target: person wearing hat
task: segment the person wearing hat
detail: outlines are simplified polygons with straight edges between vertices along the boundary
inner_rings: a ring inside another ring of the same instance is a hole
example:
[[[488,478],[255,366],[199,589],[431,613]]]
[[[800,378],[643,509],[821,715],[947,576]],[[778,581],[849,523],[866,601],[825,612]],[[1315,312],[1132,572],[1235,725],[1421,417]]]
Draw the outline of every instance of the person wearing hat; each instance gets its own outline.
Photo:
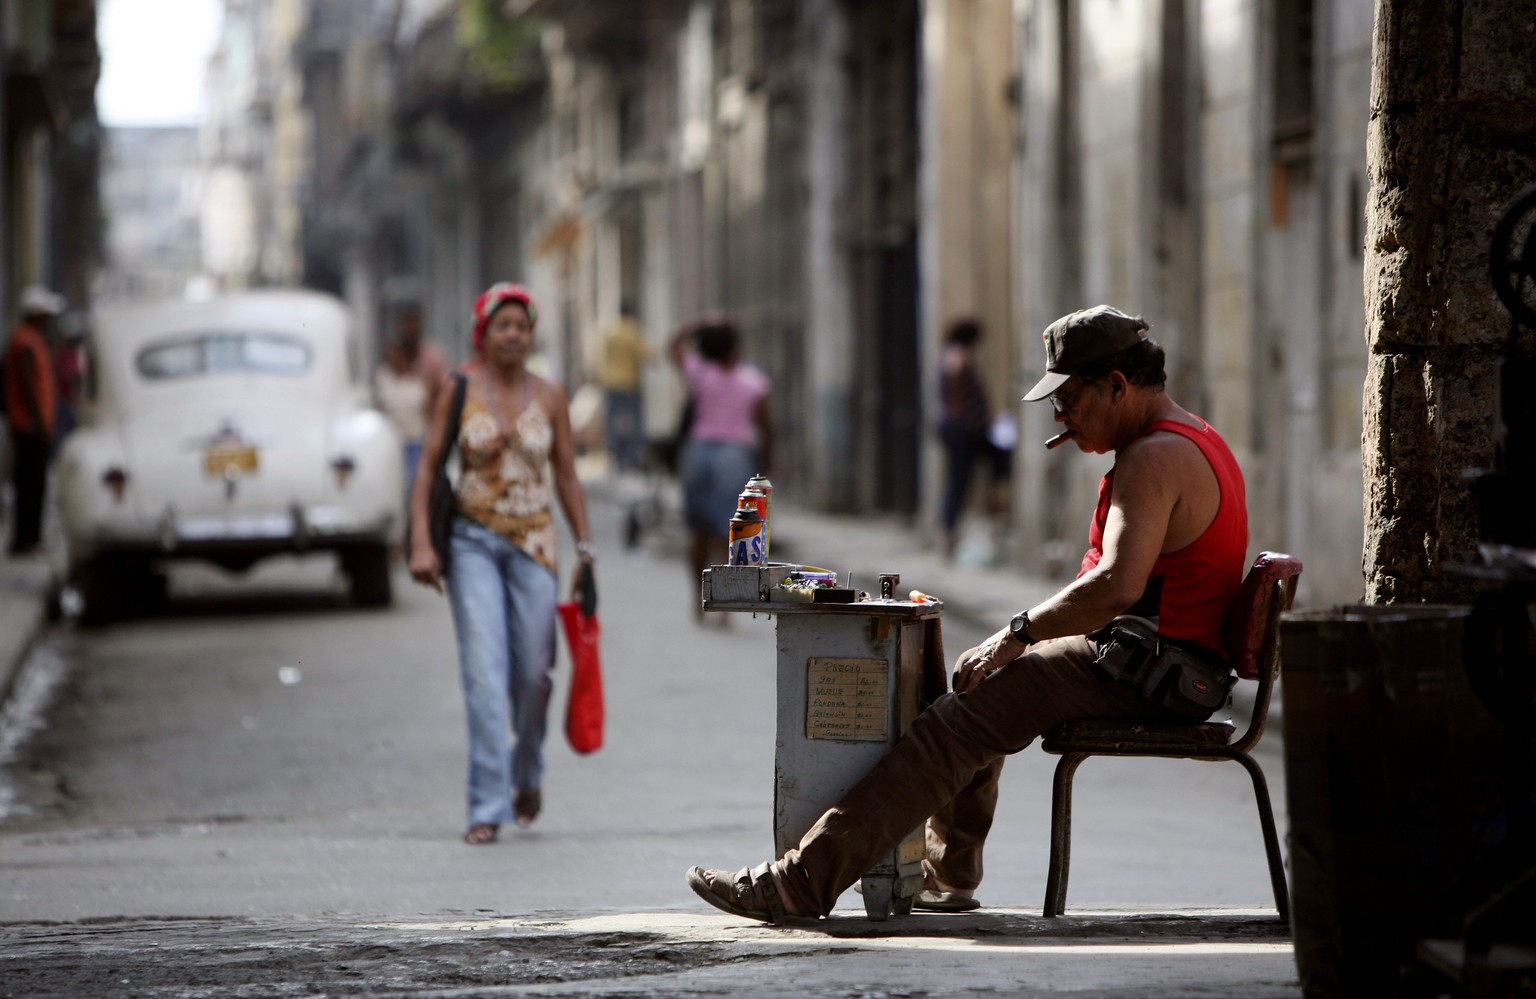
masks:
[[[1148,337],[1146,321],[1104,305],[1063,316],[1044,331],[1048,371],[1023,398],[1050,401],[1063,432],[1054,442],[1073,442],[1082,452],[1113,453],[1116,463],[1102,479],[1079,575],[1049,598],[1022,610],[987,640],[957,657],[954,690],[936,699],[873,769],[813,825],[797,846],[775,861],[735,871],[691,868],[685,880],[706,902],[735,915],[770,921],[826,915],[842,892],[926,819],[925,886],[914,907],[944,912],[976,909],[984,841],[991,826],[1003,760],[1061,721],[1082,717],[1194,721],[1189,709],[1158,690],[1145,694],[1131,671],[1110,675],[1121,645],[1107,626],[1124,614],[1152,620],[1162,642],[1208,676],[1226,676],[1222,621],[1242,582],[1248,537],[1244,483],[1240,468],[1216,430],[1165,394],[1164,350]]]
[[[58,399],[52,359],[46,331],[51,319],[63,312],[63,297],[34,284],[23,289],[18,308],[20,319],[9,338],[0,366],[0,389],[12,445],[15,506],[9,552],[18,555],[31,553],[39,546],[49,456],[56,427]]]
[[[434,473],[418,474],[411,489],[409,570],[417,582],[447,593],[452,607],[466,707],[469,752],[467,785],[468,825],[464,841],[477,846],[494,842],[501,824],[530,825],[539,814],[542,805],[543,749],[556,652],[557,538],[551,507],[557,497],[575,541],[578,558],[589,566],[595,558],[582,488],[576,474],[567,396],[564,388],[527,371],[538,313],[530,293],[518,284],[500,281],[478,296],[472,311],[472,340],[480,361],[467,371],[460,422],[450,429],[455,391],[439,392],[422,450],[421,469],[436,470],[449,433],[462,462],[445,565],[432,544],[429,508]]]

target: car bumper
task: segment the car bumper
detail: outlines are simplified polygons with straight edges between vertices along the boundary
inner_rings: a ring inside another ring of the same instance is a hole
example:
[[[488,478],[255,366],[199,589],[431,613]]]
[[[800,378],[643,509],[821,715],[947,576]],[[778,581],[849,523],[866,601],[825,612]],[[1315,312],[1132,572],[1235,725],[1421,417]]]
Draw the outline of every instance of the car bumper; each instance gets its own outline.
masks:
[[[196,556],[214,552],[281,553],[332,549],[359,543],[384,543],[391,539],[395,519],[389,515],[360,520],[354,511],[324,506],[304,508],[296,506],[286,512],[277,512],[200,516],[179,516],[169,511],[154,523],[116,524],[99,525],[82,547],[95,552],[141,553],[161,557]]]

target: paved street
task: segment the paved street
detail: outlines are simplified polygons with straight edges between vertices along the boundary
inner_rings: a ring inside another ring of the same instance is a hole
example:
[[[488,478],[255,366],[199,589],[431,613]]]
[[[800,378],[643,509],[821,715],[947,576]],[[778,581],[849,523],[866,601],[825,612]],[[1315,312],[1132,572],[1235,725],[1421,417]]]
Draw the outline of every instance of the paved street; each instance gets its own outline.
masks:
[[[463,845],[463,722],[446,602],[397,575],[398,606],[382,613],[351,610],[328,562],[275,562],[238,581],[205,569],[177,570],[169,606],[154,617],[92,630],[57,627],[40,642],[17,689],[53,688],[45,725],[22,744],[5,772],[11,799],[0,832],[0,994],[204,995],[242,986],[245,994],[824,995],[1299,995],[1287,929],[1275,921],[1252,804],[1240,768],[1183,762],[1091,761],[1080,771],[1068,920],[1041,920],[1051,757],[1029,750],[1010,762],[979,913],[868,923],[855,893],[822,928],[782,930],[730,919],[697,901],[681,880],[687,865],[737,866],[769,857],[774,739],[774,622],[742,615],[699,627],[688,605],[696,592],[665,524],[629,553],[621,545],[622,510],[595,495],[608,719],[605,749],[580,758],[552,731],[545,814],[531,830],[506,829],[494,847]],[[944,594],[945,580],[920,578],[929,558],[887,544],[849,553],[846,525],[784,512],[776,523],[786,556],[842,569],[871,551],[903,575],[902,585]],[[946,649],[956,653],[986,633],[962,613],[946,616]],[[1266,758],[1278,807],[1284,799],[1276,730]],[[563,712],[568,665],[561,663],[554,718]]]

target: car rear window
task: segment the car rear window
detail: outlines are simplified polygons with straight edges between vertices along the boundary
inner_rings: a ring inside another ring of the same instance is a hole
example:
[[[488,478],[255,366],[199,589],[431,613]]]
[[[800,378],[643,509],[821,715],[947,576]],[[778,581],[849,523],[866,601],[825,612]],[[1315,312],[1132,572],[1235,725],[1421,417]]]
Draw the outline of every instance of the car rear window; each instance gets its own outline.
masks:
[[[136,364],[141,376],[153,380],[224,374],[299,375],[309,369],[312,359],[311,347],[303,341],[278,334],[220,332],[182,337],[146,347],[137,355]]]

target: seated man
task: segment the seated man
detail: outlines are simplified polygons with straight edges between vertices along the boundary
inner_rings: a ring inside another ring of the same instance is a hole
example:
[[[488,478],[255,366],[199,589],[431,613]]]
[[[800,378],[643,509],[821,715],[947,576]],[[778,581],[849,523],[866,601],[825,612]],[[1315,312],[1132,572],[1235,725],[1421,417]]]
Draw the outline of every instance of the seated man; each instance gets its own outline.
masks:
[[[1212,667],[1218,678],[1226,668],[1222,625],[1242,581],[1248,539],[1244,484],[1238,464],[1216,431],[1165,394],[1164,350],[1146,336],[1147,323],[1105,305],[1061,317],[1044,331],[1049,371],[1024,398],[1028,401],[1050,398],[1065,432],[1050,444],[1072,440],[1083,452],[1114,452],[1115,464],[1102,480],[1079,576],[1053,596],[1015,616],[1009,625],[958,658],[955,689],[925,710],[888,754],[780,859],[732,873],[693,867],[686,881],[704,900],[732,914],[773,922],[828,914],[841,894],[927,817],[925,890],[916,903],[919,908],[974,908],[973,894],[982,877],[982,847],[992,821],[1003,760],[1061,721],[1085,716],[1190,721],[1144,695],[1129,673],[1115,679],[1097,660],[1109,637],[1097,633],[1121,614],[1152,619],[1163,642]]]

